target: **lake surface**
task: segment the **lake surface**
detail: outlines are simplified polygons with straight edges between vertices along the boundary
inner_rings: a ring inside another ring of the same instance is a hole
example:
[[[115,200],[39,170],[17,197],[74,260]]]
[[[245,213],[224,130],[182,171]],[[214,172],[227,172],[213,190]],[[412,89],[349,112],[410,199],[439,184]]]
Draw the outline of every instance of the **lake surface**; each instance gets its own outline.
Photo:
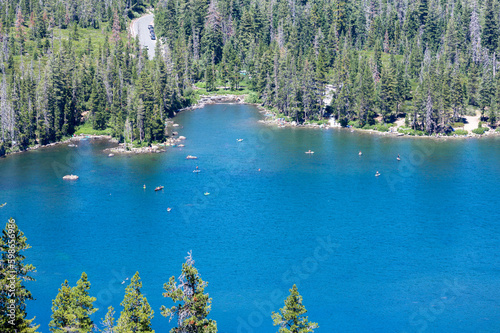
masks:
[[[165,332],[173,326],[159,312],[160,305],[172,306],[162,295],[162,286],[172,275],[179,276],[187,251],[191,250],[202,278],[210,283],[206,290],[213,299],[211,317],[217,321],[220,332],[277,332],[271,321],[271,312],[280,309],[293,283],[297,284],[311,320],[319,323],[318,332],[500,332],[500,138],[437,141],[429,139],[397,138],[348,132],[340,129],[320,130],[268,127],[256,121],[263,117],[254,107],[239,105],[212,105],[199,110],[181,113],[176,118],[179,134],[187,137],[184,148],[171,148],[164,154],[108,157],[102,150],[111,145],[106,142],[81,141],[75,149],[62,145],[0,159],[0,201],[9,203],[0,212],[2,224],[12,215],[32,246],[26,253],[28,262],[37,266],[36,281],[27,284],[37,301],[28,302],[29,317],[35,316],[42,332],[48,332],[52,302],[65,278],[73,286],[84,270],[88,275],[99,311],[92,318],[99,323],[111,304],[119,317],[126,284],[121,283],[139,270],[144,292],[154,311],[153,328],[158,332]],[[71,173],[81,177],[75,182],[62,181],[62,176]],[[187,154],[199,156],[199,160],[185,160]],[[166,187],[161,193],[153,190],[159,184]],[[202,171],[197,174],[192,172],[197,165]],[[311,148],[313,155],[304,154]]]

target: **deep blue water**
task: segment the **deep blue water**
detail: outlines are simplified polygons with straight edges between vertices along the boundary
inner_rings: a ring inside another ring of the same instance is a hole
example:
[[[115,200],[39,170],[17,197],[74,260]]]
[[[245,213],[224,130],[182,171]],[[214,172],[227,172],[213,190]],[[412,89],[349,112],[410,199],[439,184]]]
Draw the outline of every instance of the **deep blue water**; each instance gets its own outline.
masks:
[[[178,276],[187,251],[191,250],[202,278],[210,283],[206,290],[213,299],[211,317],[217,321],[220,332],[275,332],[270,313],[279,309],[293,283],[297,283],[311,320],[319,323],[319,332],[500,332],[500,138],[437,141],[429,139],[396,138],[350,132],[345,130],[277,129],[260,124],[261,115],[252,106],[216,105],[178,115],[179,133],[187,137],[184,148],[171,148],[164,154],[108,157],[102,150],[110,143],[83,141],[75,148],[57,146],[0,159],[0,201],[9,203],[0,212],[2,224],[12,215],[33,248],[26,252],[27,261],[37,266],[36,281],[27,284],[37,300],[28,303],[29,314],[48,333],[52,302],[65,278],[74,286],[82,271],[86,272],[92,285],[91,294],[97,297],[95,321],[99,323],[109,305],[114,305],[118,318],[125,287],[121,281],[139,271],[143,284],[143,291],[155,312],[153,327],[157,332],[167,332],[171,325],[159,312],[160,305],[172,305],[162,295],[162,285],[173,275]],[[62,176],[69,173],[81,176],[77,182],[62,181]],[[164,184],[165,189],[157,194],[153,187]],[[189,154],[199,156],[197,161],[184,159]],[[196,165],[202,170],[198,175],[192,172]],[[310,149],[316,152],[311,156],[303,153]],[[403,161],[395,161],[398,153]]]

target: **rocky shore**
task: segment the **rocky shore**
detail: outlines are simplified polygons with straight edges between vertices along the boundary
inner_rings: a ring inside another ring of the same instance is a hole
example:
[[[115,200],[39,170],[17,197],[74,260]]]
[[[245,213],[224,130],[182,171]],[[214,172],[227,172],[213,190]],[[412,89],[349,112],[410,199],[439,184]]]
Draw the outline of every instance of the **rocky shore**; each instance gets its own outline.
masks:
[[[209,105],[227,103],[246,104],[245,99],[246,95],[201,95],[199,101],[195,105],[182,109],[178,110],[178,112],[199,109]]]
[[[130,144],[120,143],[117,147],[109,148],[105,149],[104,152],[108,153],[111,158],[115,153],[120,154],[136,154],[155,153],[159,153],[166,152],[166,147],[181,147],[185,146],[181,143],[186,139],[183,135],[178,137],[172,137],[167,139],[164,143],[156,144],[146,147],[139,147],[135,148],[130,146]]]
[[[36,144],[36,145],[28,147],[24,150],[20,150],[6,153],[5,156],[17,154],[27,151],[31,151],[43,148],[51,147],[64,144],[68,144],[68,146],[76,146],[78,145],[73,143],[83,140],[109,140],[112,142],[118,143],[119,142],[108,135],[88,135],[80,134],[82,135],[74,136],[62,141],[50,143],[45,145]]]
[[[500,132],[496,131],[492,129],[486,132],[482,135],[476,134],[470,132],[466,135],[450,135],[452,136],[441,134],[417,136],[398,132],[398,127],[390,127],[389,131],[385,132],[369,129],[355,128],[351,127],[342,129],[348,131],[366,133],[384,136],[404,137],[450,139],[459,139],[476,138],[496,136],[500,136]],[[276,126],[281,128],[288,127],[308,128],[323,129],[342,128],[340,124],[333,119],[331,119],[325,124],[308,123],[302,124],[298,123],[295,121],[287,121],[283,118],[279,118],[274,114],[269,112],[261,107],[261,111],[268,118],[264,120],[259,120],[259,122],[270,126]]]

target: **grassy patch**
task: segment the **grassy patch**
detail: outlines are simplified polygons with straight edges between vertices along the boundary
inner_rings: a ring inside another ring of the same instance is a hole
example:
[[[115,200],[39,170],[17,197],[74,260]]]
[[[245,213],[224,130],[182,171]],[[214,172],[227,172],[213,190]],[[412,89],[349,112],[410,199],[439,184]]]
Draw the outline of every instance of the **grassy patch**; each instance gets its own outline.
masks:
[[[75,132],[75,135],[85,134],[90,135],[112,135],[111,128],[108,128],[104,130],[97,130],[93,129],[91,124],[88,122],[82,125],[78,126]]]
[[[309,120],[305,123],[313,124],[322,125],[324,125],[328,124],[328,120],[322,119],[320,120]]]
[[[398,127],[398,132],[401,133],[408,135],[415,136],[423,136],[427,134],[424,131],[416,130],[409,128],[404,127],[400,127],[399,129]]]
[[[464,127],[464,123],[462,122],[456,122],[452,124],[452,127],[455,128]]]
[[[463,136],[467,135],[470,133],[467,130],[459,129],[454,130],[456,131],[450,132],[446,135],[452,136],[454,135]]]
[[[71,47],[79,58],[84,53],[88,45],[89,38],[91,41],[92,54],[96,55],[100,46],[104,45],[105,38],[111,38],[111,30],[108,23],[103,23],[101,29],[85,28],[78,28],[76,38],[71,38]],[[26,28],[26,37],[24,49],[25,52],[22,57],[25,66],[33,60],[33,69],[38,71],[39,67],[43,68],[47,61],[46,47],[50,42],[50,38],[46,37],[38,41],[29,39],[30,29]],[[54,39],[53,43],[54,49],[54,53],[57,54],[62,46],[64,40],[66,43],[74,33],[73,27],[71,26],[66,29],[53,28]],[[21,55],[14,55],[14,69],[19,72],[21,60]],[[124,42],[128,40],[128,32],[125,30],[119,34]],[[109,41],[110,48],[113,48],[113,42]],[[36,53],[38,59],[33,59]]]

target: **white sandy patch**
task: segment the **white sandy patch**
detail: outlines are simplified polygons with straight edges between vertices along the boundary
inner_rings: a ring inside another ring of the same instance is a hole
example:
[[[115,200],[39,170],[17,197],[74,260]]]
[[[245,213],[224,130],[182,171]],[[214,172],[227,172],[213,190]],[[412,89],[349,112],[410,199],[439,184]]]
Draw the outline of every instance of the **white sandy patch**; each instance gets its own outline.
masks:
[[[468,131],[472,131],[474,129],[478,128],[478,125],[480,120],[480,116],[476,115],[477,116],[464,116],[464,117],[467,121],[464,126],[464,129]]]
[[[398,118],[395,123],[397,128],[401,127],[405,125],[405,118]]]

